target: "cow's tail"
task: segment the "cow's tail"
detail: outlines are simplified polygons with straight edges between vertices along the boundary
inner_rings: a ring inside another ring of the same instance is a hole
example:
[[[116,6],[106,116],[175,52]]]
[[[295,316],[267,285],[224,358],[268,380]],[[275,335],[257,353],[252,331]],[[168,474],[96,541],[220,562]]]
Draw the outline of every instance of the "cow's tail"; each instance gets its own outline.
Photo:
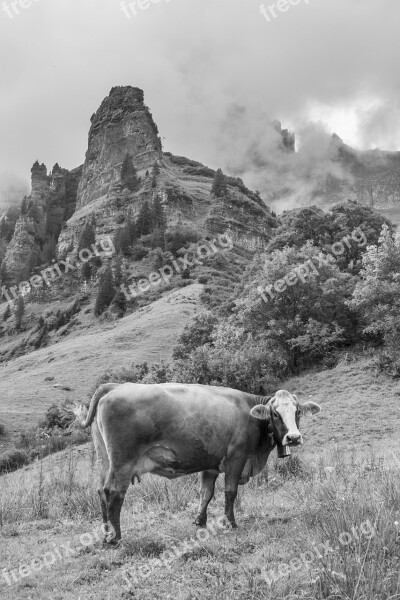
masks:
[[[108,383],[100,386],[95,392],[90,402],[89,408],[83,405],[76,405],[73,411],[76,417],[78,424],[83,428],[89,427],[92,423],[95,417],[98,404],[101,398],[109,392],[120,384],[114,383]]]

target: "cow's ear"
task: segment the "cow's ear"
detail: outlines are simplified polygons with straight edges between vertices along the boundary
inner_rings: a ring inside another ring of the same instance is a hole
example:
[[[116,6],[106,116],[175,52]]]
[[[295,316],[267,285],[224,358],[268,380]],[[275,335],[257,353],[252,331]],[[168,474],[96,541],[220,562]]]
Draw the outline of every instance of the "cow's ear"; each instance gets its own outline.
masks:
[[[307,402],[299,405],[300,409],[300,413],[303,417],[309,414],[313,415],[318,414],[321,410],[320,406],[314,402],[310,401]]]
[[[267,420],[268,418],[268,414],[269,410],[268,410],[267,406],[263,405],[264,404],[261,404],[257,405],[251,409],[250,414],[254,417],[260,420]]]

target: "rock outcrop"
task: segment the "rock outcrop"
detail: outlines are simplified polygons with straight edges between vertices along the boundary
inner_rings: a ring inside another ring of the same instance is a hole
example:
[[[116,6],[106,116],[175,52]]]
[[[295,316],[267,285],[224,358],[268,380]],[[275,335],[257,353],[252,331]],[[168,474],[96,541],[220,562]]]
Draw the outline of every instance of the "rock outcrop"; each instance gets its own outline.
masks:
[[[46,242],[52,240],[56,243],[64,223],[75,211],[77,192],[78,186],[82,171],[82,166],[70,172],[66,169],[62,169],[57,165],[53,168],[53,172],[48,175],[46,166],[36,161],[31,170],[31,195],[24,200],[24,208],[16,222],[13,236],[8,245],[2,265],[2,278],[6,280],[15,281],[27,280],[34,267],[40,262],[43,248]]]
[[[88,149],[78,192],[77,209],[81,208],[95,200],[107,194],[114,185],[120,183],[122,164],[127,153],[131,155],[136,168],[143,171],[151,167],[162,155],[161,141],[158,135],[158,130],[150,112],[144,103],[144,94],[140,88],[128,87],[113,87],[108,97],[104,99],[96,113],[91,118],[91,127],[89,132]]]

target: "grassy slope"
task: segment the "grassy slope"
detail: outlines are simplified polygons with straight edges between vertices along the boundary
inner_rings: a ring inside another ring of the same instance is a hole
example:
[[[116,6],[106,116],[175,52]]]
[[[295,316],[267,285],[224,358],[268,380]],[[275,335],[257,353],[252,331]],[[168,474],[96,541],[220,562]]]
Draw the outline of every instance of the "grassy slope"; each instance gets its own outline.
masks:
[[[396,226],[400,225],[400,208],[394,207],[392,208],[377,208],[378,212],[382,213],[385,217],[392,221]]]
[[[396,598],[400,590],[397,568],[385,579],[381,553],[383,545],[391,553],[397,542],[394,520],[398,520],[400,492],[396,464],[389,452],[379,463],[384,444],[394,450],[397,444],[399,383],[375,374],[369,357],[355,362],[344,362],[334,369],[304,375],[285,382],[284,387],[298,394],[301,401],[311,398],[321,404],[323,413],[301,423],[306,442],[300,453],[306,464],[315,466],[310,478],[287,478],[269,466],[269,482],[260,477],[241,489],[237,513],[239,531],[223,533],[189,549],[168,568],[158,567],[128,591],[124,586],[123,570],[141,567],[151,568],[155,557],[166,557],[166,552],[177,543],[195,538],[196,530],[192,523],[197,504],[196,477],[189,477],[172,482],[154,477],[145,477],[141,484],[130,488],[123,511],[124,542],[119,550],[104,550],[99,542],[10,587],[0,583],[0,595],[5,600],[31,600],[124,599],[128,598],[189,600],[218,598],[268,600],[320,599],[325,598],[370,600]],[[0,531],[0,567],[15,568],[54,549],[54,545],[70,543],[74,549],[80,546],[80,534],[93,531],[99,524],[92,451],[87,447],[48,457],[43,463],[41,477],[39,463],[0,479],[1,508],[0,519],[4,526]],[[378,533],[370,543],[363,539],[349,547],[342,546],[324,562],[315,559],[311,566],[291,573],[270,587],[263,576],[263,570],[275,569],[321,542],[338,539],[339,534],[367,520],[375,520]],[[215,500],[210,504],[210,520],[222,515],[223,491],[221,480]],[[335,579],[337,572],[346,579]]]
[[[0,453],[11,446],[17,435],[26,428],[36,424],[43,415],[47,407],[57,400],[62,401],[67,397],[78,402],[87,395],[97,379],[106,369],[143,361],[156,362],[169,359],[177,338],[185,325],[199,309],[199,297],[202,287],[197,283],[179,290],[169,292],[149,306],[140,309],[116,322],[99,324],[86,330],[81,328],[71,332],[69,336],[52,345],[0,365],[0,421],[5,424],[7,435],[0,438]],[[71,387],[71,392],[63,391],[52,386],[57,383]],[[53,381],[45,381],[45,377],[54,377]]]

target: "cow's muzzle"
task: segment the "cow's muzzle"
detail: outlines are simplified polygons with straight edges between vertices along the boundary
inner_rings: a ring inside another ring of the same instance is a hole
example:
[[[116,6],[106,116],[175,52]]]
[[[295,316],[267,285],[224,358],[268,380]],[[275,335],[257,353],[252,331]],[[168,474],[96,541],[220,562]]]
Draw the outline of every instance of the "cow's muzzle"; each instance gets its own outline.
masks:
[[[282,441],[282,445],[295,446],[301,445],[303,442],[302,435],[299,433],[287,433]]]

